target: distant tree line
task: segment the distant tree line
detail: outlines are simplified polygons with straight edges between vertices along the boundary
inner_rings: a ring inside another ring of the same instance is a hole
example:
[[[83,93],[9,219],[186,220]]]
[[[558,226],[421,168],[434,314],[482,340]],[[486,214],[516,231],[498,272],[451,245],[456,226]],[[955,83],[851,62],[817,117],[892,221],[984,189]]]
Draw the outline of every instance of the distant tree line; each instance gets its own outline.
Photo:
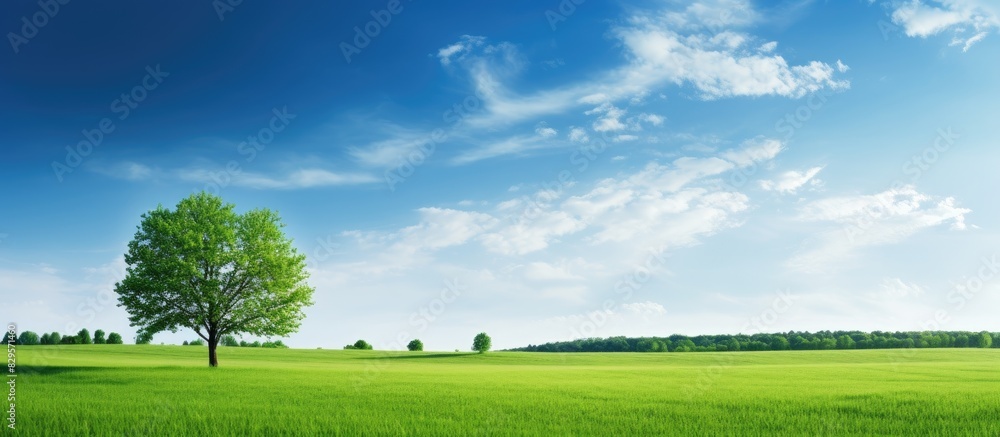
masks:
[[[248,342],[244,340],[237,341],[235,336],[228,334],[222,337],[220,342],[222,346],[231,347],[250,347],[273,348],[289,348],[280,340],[262,342],[258,341]],[[189,345],[205,345],[206,343],[201,339],[197,339],[189,343]]]
[[[120,334],[113,332],[106,335],[104,331],[100,329],[95,331],[93,337],[87,329],[82,329],[75,335],[63,335],[57,332],[48,333],[44,333],[40,336],[36,333],[32,331],[22,331],[14,343],[18,345],[44,345],[67,344],[124,344]]]
[[[814,333],[790,331],[785,333],[742,335],[702,335],[696,336],[672,335],[668,337],[646,337],[632,338],[621,336],[605,338],[589,338],[570,341],[548,343],[512,349],[512,351],[543,352],[689,352],[799,350],[869,349],[920,348],[1000,348],[1000,333],[959,331],[892,332],[874,331],[869,333],[857,331],[819,331]]]

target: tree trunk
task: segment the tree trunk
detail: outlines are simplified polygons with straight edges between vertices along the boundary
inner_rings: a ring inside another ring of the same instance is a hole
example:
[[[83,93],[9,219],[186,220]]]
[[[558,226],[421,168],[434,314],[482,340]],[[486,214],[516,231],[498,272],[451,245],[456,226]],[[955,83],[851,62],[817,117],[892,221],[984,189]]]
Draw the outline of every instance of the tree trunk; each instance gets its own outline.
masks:
[[[209,346],[209,363],[210,367],[218,367],[217,352],[217,348],[219,340],[218,336],[214,332],[209,334],[208,348]]]

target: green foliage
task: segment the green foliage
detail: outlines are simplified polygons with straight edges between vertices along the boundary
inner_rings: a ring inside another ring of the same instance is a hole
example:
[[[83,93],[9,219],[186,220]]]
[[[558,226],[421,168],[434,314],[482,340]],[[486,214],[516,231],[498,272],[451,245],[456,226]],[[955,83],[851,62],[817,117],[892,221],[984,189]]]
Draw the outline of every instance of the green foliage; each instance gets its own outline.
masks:
[[[40,338],[37,333],[30,331],[23,331],[20,335],[17,340],[17,345],[36,345],[40,344]]]
[[[79,331],[76,336],[78,344],[93,344],[91,336],[88,330],[84,328]]]
[[[805,350],[922,348],[970,347],[983,348],[996,347],[1000,333],[955,331],[917,332],[888,332],[878,331],[867,333],[856,331],[822,331],[814,333],[801,332],[743,335],[716,335],[684,336],[628,338],[624,337],[591,338],[529,346],[510,350],[517,351],[540,352],[654,352],[668,350],[675,352],[736,351]]]
[[[123,340],[120,334],[119,334],[115,332],[108,333],[107,344],[123,344]]]
[[[412,340],[408,343],[407,348],[410,351],[423,351],[424,347],[422,341],[418,339],[413,339],[415,340]]]
[[[362,339],[360,339],[354,343],[351,348],[352,349],[365,350],[372,350],[373,346],[369,344],[369,343]]]
[[[42,337],[40,339],[40,344],[44,345],[48,345],[53,344],[51,337],[49,333],[43,333]]]
[[[79,342],[78,338],[75,336],[70,335],[66,335],[61,338],[60,344],[78,344]]]
[[[984,348],[990,348],[992,345],[992,337],[989,332],[984,331],[980,333],[980,342],[979,347]]]
[[[236,337],[230,334],[222,336],[221,343],[223,346],[232,347],[237,347],[241,345],[239,343],[236,339]]]
[[[281,340],[277,340],[275,341],[266,341],[261,344],[261,347],[266,348],[282,348],[280,349],[288,348]]]
[[[481,353],[485,353],[491,349],[492,343],[490,336],[483,332],[476,335],[473,342],[472,350]]]
[[[50,336],[50,344],[62,344],[61,336],[62,335],[57,332],[52,332]]]
[[[313,289],[306,284],[305,256],[297,252],[281,229],[283,225],[275,212],[259,208],[237,215],[232,204],[224,204],[221,198],[202,192],[181,200],[173,210],[161,207],[145,213],[125,256],[129,274],[115,287],[121,305],[129,312],[131,325],[150,333],[187,328],[208,339],[210,366],[216,366],[215,349],[223,335],[242,333],[284,336],[297,330],[304,316],[303,308],[311,304]]]
[[[149,344],[152,342],[154,334],[149,332],[143,331],[138,331],[135,340],[135,344]]]
[[[182,345],[185,346],[189,345],[188,340],[187,342],[186,340],[182,342]]]
[[[204,346],[205,344],[204,340],[200,339],[197,339],[190,342],[187,342],[187,345],[196,346]]]
[[[94,332],[93,344],[106,344],[106,339],[104,330],[98,329]]]

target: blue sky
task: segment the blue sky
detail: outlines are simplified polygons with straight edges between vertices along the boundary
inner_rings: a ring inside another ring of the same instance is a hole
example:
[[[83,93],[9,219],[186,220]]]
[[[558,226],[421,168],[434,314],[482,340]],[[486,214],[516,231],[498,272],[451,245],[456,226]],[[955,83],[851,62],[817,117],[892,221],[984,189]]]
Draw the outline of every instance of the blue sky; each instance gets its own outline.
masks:
[[[0,317],[34,331],[74,332],[81,327],[135,334],[111,290],[124,273],[123,254],[142,213],[205,189],[246,210],[263,206],[279,211],[298,249],[307,254],[316,298],[299,332],[285,341],[296,347],[339,347],[362,337],[380,348],[398,349],[417,336],[432,350],[468,349],[473,335],[486,330],[499,348],[588,336],[696,334],[799,330],[1000,330],[993,308],[1000,304],[1000,210],[996,203],[1000,94],[1000,8],[987,0],[814,1],[754,2],[744,0],[608,2],[403,2],[350,6],[317,2],[308,7],[224,3],[4,3],[0,23],[10,45],[0,51],[0,80],[3,214],[0,218]],[[179,343],[195,333],[159,334],[155,342]]]

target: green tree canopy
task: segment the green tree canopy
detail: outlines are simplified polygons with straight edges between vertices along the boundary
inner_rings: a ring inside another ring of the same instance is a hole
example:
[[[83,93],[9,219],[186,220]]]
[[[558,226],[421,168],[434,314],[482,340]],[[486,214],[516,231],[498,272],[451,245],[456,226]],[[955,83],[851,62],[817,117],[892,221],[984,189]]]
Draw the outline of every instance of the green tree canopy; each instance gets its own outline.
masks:
[[[472,350],[481,353],[485,353],[491,349],[491,337],[484,332],[476,335],[473,343]]]
[[[161,207],[144,214],[124,259],[128,266],[125,279],[115,285],[120,304],[129,312],[131,325],[149,334],[186,328],[193,330],[209,344],[209,366],[218,366],[216,348],[223,335],[242,333],[269,336],[284,336],[297,330],[304,316],[303,308],[311,303],[313,289],[306,284],[305,256],[298,253],[280,229],[284,226],[275,212],[265,209],[255,209],[242,214],[235,213],[233,204],[224,204],[221,198],[202,192],[181,200],[173,210]]]
[[[108,333],[107,344],[123,344],[123,341],[121,335],[115,332]]]
[[[79,331],[76,336],[79,344],[92,344],[93,342],[90,334],[88,330],[84,328]]]
[[[373,349],[373,346],[369,344],[369,343],[362,339],[359,339],[358,341],[354,343],[353,348],[356,349],[365,350],[369,350]]]
[[[408,343],[407,348],[410,351],[423,351],[424,346],[421,340],[417,339],[413,339],[415,340],[412,340]]]
[[[36,332],[30,331],[23,331],[20,335],[17,340],[17,344],[22,345],[36,345],[40,344],[40,338]]]
[[[102,329],[97,329],[96,331],[95,329],[93,340],[94,344],[105,344],[106,342],[105,333]]]
[[[153,334],[148,332],[141,331],[137,333],[135,340],[135,344],[150,344],[153,338]]]

